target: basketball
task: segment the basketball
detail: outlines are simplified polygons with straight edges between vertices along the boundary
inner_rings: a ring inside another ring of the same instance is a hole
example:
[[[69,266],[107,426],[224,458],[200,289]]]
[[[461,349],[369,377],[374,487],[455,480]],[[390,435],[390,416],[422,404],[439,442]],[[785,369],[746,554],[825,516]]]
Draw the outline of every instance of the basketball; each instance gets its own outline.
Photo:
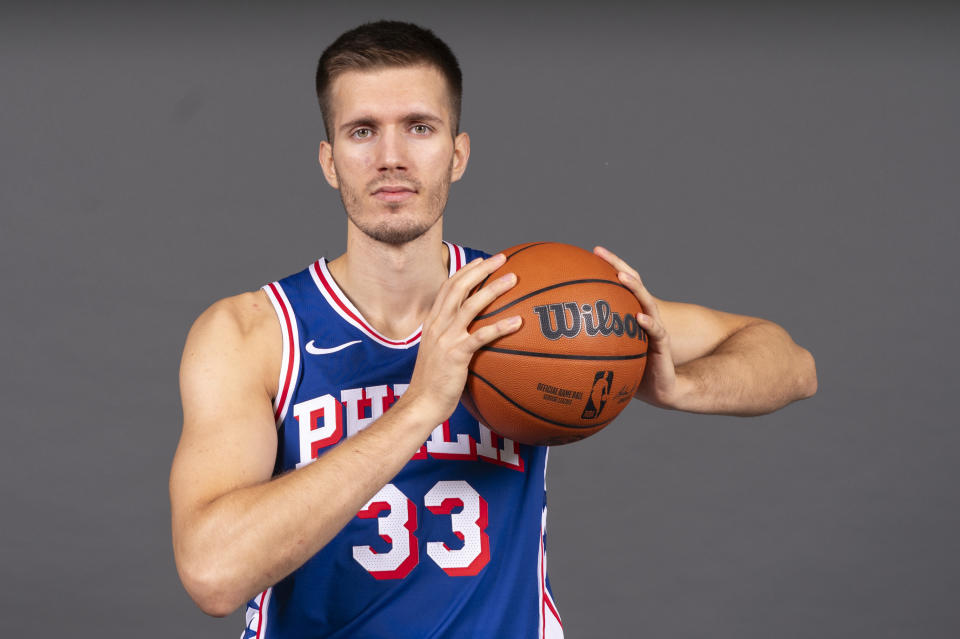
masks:
[[[507,262],[478,285],[474,292],[509,271],[517,276],[517,285],[480,312],[470,326],[471,331],[517,313],[523,318],[522,327],[515,333],[501,337],[477,351],[470,363],[463,403],[477,419],[497,433],[518,442],[539,445],[567,444],[594,434],[611,422],[631,400],[640,382],[646,361],[647,336],[635,319],[641,308],[634,294],[619,281],[616,270],[603,259],[583,249],[562,243],[543,242],[522,244],[503,251]]]

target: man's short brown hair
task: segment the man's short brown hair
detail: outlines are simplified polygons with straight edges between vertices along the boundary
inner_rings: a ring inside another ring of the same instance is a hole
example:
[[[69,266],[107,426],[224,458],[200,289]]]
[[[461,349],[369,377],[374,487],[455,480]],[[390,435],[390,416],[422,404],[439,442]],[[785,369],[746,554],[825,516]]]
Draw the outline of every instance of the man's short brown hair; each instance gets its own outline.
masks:
[[[424,64],[436,67],[446,79],[451,100],[452,132],[458,133],[462,95],[462,74],[457,60],[450,48],[431,31],[410,23],[395,21],[379,21],[364,24],[344,33],[325,50],[319,60],[316,75],[316,89],[328,140],[333,141],[331,134],[332,118],[330,99],[330,90],[332,83],[338,75],[351,70],[371,70],[387,67],[403,67]]]

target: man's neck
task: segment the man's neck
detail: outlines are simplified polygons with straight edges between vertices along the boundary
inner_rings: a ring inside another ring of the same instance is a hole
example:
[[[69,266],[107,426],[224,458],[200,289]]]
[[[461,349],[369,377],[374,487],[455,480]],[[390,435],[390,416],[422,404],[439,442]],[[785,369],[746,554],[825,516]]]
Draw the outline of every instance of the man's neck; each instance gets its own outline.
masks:
[[[369,323],[384,336],[393,339],[407,338],[421,325],[449,271],[449,254],[442,240],[442,225],[439,221],[418,239],[402,245],[390,245],[369,238],[348,222],[347,251],[327,264],[330,272],[340,288]]]

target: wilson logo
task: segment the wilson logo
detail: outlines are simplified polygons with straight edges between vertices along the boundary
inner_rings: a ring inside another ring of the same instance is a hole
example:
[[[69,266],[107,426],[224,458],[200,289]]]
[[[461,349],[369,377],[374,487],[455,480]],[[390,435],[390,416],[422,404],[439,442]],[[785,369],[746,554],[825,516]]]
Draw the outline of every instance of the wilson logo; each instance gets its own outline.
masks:
[[[537,306],[532,310],[537,314],[542,335],[551,340],[563,338],[575,338],[583,331],[590,337],[601,336],[605,337],[613,335],[617,337],[627,336],[646,342],[647,336],[632,313],[621,314],[612,310],[608,302],[601,299],[593,305],[568,302]]]

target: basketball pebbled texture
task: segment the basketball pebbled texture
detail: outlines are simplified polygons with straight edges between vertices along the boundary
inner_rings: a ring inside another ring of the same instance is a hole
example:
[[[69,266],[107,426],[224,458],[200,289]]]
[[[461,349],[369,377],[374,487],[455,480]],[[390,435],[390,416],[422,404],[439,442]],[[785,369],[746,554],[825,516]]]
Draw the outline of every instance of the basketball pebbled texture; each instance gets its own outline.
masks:
[[[476,418],[501,435],[524,444],[549,445],[569,443],[591,435],[610,423],[631,400],[642,378],[647,353],[647,336],[635,320],[642,308],[634,295],[619,281],[616,270],[603,259],[581,248],[561,243],[542,242],[522,244],[503,251],[508,261],[478,285],[475,291],[509,271],[517,275],[517,285],[479,313],[470,327],[470,331],[513,315],[521,315],[524,325],[515,333],[502,337],[477,351],[471,362],[463,402]]]

